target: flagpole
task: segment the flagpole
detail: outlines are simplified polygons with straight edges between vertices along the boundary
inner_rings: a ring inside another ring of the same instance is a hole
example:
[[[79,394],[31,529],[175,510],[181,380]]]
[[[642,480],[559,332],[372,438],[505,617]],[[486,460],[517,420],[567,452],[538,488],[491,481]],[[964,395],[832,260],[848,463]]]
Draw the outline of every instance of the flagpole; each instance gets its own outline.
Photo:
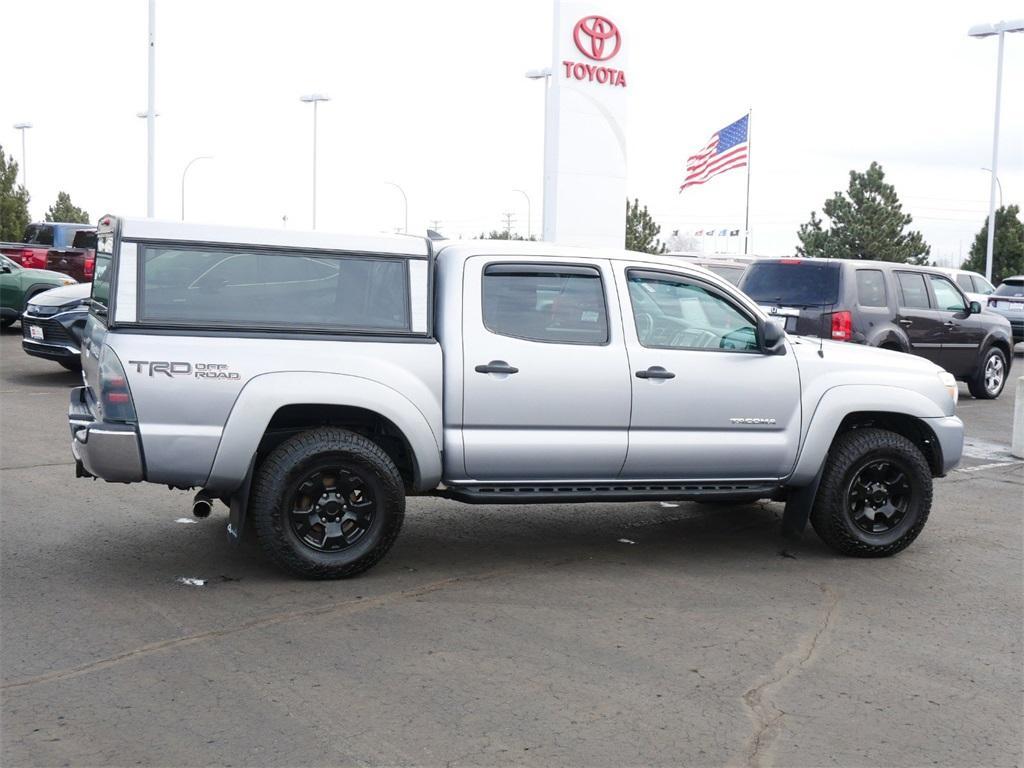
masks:
[[[747,170],[746,199],[745,217],[744,238],[744,255],[748,255],[748,245],[750,237],[749,215],[750,209],[750,178],[752,147],[752,109],[748,109],[747,140],[747,162],[746,166]]]

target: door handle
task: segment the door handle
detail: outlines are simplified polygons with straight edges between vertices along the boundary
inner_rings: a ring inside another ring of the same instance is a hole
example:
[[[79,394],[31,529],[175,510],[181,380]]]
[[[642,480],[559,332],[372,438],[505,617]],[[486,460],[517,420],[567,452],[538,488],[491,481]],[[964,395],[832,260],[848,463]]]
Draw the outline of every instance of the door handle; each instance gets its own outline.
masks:
[[[959,327],[959,324],[952,320],[949,320],[942,324],[947,328],[952,328]]]
[[[486,364],[477,365],[474,370],[479,373],[490,373],[513,374],[518,373],[519,369],[510,365],[504,361],[500,360],[493,360]]]
[[[897,322],[904,327],[908,327],[912,325],[913,321],[909,319],[904,318],[900,318]]]
[[[652,366],[645,370],[635,371],[635,377],[643,379],[671,379],[675,377],[675,374],[660,366]]]

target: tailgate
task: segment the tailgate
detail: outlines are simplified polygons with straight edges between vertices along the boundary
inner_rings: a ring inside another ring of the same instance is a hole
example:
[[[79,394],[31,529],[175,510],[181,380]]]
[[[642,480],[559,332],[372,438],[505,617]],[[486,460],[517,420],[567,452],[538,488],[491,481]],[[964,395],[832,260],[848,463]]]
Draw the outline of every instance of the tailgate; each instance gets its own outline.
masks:
[[[66,274],[81,282],[89,282],[85,274],[84,264],[86,255],[84,251],[78,250],[68,250],[52,249],[47,252],[46,269]]]

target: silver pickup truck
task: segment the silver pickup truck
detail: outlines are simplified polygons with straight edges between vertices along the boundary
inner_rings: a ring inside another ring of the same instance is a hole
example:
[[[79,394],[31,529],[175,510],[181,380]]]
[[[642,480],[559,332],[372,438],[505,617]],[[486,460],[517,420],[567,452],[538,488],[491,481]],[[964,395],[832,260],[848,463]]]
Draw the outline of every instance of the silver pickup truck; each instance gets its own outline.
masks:
[[[69,418],[79,476],[198,489],[193,512],[205,517],[217,498],[229,506],[228,537],[237,540],[248,526],[272,560],[301,577],[338,578],[363,572],[384,557],[401,528],[407,495],[437,495],[473,504],[674,500],[738,502],[767,498],[786,502],[783,529],[797,535],[809,519],[821,539],[844,555],[883,556],[900,551],[918,536],[930,512],[933,477],[946,474],[961,458],[963,426],[956,414],[957,386],[952,376],[928,361],[902,353],[785,335],[747,296],[710,272],[671,257],[508,241],[439,242],[408,236],[349,236],[178,224],[107,216],[100,220],[92,305],[82,351],[84,386],[72,391]]]

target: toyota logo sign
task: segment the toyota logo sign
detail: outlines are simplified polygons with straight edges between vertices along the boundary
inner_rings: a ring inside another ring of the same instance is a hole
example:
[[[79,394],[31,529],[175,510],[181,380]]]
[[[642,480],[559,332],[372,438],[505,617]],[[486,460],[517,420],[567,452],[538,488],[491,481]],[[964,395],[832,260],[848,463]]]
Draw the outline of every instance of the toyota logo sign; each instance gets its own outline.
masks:
[[[613,58],[618,52],[621,46],[621,37],[617,26],[604,16],[592,15],[580,19],[576,24],[573,31],[573,39],[578,50],[587,57],[596,61],[603,61]]]

